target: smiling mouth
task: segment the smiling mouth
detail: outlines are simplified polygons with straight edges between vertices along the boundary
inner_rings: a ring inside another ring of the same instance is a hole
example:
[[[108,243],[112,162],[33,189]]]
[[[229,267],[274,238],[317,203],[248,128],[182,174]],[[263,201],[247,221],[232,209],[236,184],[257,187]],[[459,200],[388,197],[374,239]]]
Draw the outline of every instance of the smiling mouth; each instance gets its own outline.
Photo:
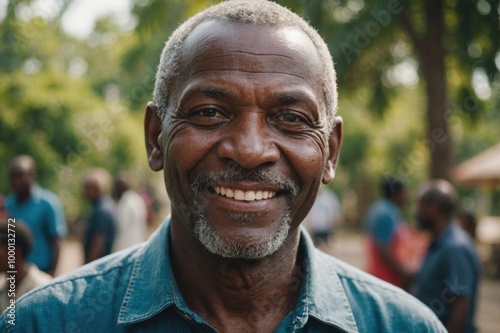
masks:
[[[270,199],[276,196],[277,192],[273,191],[265,190],[249,191],[245,191],[237,189],[233,189],[219,186],[215,186],[210,188],[213,192],[219,195],[224,197],[231,198],[237,201],[258,201],[263,200]]]

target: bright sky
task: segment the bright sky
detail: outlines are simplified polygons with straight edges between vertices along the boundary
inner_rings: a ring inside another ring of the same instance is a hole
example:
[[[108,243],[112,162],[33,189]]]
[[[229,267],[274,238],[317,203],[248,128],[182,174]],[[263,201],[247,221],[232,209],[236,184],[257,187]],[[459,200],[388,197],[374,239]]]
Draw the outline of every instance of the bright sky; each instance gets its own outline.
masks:
[[[85,38],[92,32],[95,22],[99,17],[111,15],[124,30],[128,30],[133,28],[135,24],[130,14],[130,9],[132,5],[132,0],[73,0],[66,11],[62,19],[62,27],[67,33],[80,38]],[[63,0],[34,0],[31,5],[20,4],[16,8],[16,16],[28,20],[32,17],[37,16],[52,18],[59,12]],[[8,0],[0,0],[0,21],[5,17]]]
[[[120,26],[126,29],[131,28],[131,18],[130,14],[131,0],[74,0],[69,7],[63,17],[61,23],[64,30],[68,33],[77,37],[84,38],[92,32],[96,19],[103,16],[112,15]]]

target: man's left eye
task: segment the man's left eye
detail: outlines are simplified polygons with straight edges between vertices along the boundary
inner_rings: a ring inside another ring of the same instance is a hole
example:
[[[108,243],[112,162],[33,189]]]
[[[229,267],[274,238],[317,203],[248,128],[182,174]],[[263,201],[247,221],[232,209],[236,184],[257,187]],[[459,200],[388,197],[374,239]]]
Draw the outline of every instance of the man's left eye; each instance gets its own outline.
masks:
[[[295,114],[291,113],[286,113],[282,115],[284,121],[289,122],[295,122],[300,121],[299,117]]]

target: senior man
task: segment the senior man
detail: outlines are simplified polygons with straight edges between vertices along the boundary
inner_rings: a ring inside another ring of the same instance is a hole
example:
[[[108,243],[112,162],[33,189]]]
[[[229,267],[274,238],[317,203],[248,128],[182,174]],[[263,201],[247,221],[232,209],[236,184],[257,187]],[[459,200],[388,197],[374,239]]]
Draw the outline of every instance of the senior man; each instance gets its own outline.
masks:
[[[321,183],[328,183],[333,179],[340,149],[342,122],[335,115],[337,100],[333,64],[326,45],[315,31],[304,21],[286,9],[272,2],[251,0],[226,2],[210,8],[190,19],[173,33],[163,51],[155,85],[154,102],[147,105],[145,122],[146,142],[150,167],[154,170],[164,170],[166,187],[172,203],[172,214],[146,244],[104,259],[62,278],[18,303],[16,320],[23,321],[31,331],[52,327],[51,331],[188,332],[446,332],[432,312],[411,296],[398,289],[367,275],[316,250],[310,238],[299,227],[314,202]],[[3,327],[12,328],[4,317]]]

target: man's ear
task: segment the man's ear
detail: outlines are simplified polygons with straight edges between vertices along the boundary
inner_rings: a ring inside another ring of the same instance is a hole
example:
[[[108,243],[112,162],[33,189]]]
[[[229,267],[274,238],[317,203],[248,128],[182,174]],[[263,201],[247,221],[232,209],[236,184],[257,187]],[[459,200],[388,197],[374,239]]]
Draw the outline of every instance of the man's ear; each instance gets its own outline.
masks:
[[[161,146],[159,142],[162,129],[162,122],[157,113],[157,107],[154,103],[150,102],[147,104],[144,125],[145,139],[148,161],[150,168],[154,171],[159,171],[163,169],[163,154]]]
[[[342,131],[343,121],[341,117],[337,116],[335,119],[335,124],[333,129],[328,139],[328,158],[325,164],[323,173],[323,177],[322,181],[324,184],[328,184],[334,179],[337,166],[339,158],[342,141]]]

